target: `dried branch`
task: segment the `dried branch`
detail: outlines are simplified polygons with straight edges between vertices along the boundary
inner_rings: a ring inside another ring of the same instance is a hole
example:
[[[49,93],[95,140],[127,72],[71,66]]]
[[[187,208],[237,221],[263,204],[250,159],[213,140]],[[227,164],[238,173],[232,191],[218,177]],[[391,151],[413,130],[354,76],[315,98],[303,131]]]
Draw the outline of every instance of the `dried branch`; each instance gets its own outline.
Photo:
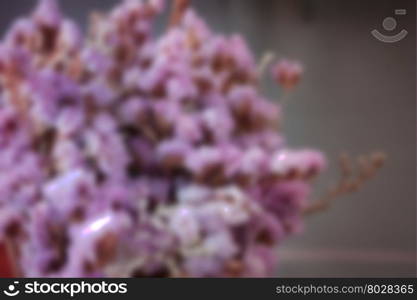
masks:
[[[386,154],[382,152],[374,152],[368,155],[362,155],[357,158],[356,163],[350,158],[348,154],[342,153],[339,158],[339,163],[341,175],[339,181],[334,186],[330,187],[326,193],[317,200],[312,202],[311,204],[304,209],[303,214],[308,215],[314,214],[318,212],[323,211],[329,208],[337,198],[357,191],[368,181],[374,177],[377,172],[383,165],[386,159]]]
[[[16,240],[11,238],[7,238],[5,241],[6,250],[8,258],[8,262],[11,268],[14,277],[21,277],[23,273],[22,272],[19,265],[18,261],[19,257],[19,248]]]
[[[259,63],[258,66],[257,70],[259,78],[262,77],[262,76],[266,70],[266,69],[271,63],[275,58],[275,54],[273,52],[267,51],[269,52],[264,53],[261,58]]]
[[[189,5],[190,0],[174,0],[171,12],[170,19],[169,27],[174,27],[178,25],[180,23],[183,16],[185,12]]]

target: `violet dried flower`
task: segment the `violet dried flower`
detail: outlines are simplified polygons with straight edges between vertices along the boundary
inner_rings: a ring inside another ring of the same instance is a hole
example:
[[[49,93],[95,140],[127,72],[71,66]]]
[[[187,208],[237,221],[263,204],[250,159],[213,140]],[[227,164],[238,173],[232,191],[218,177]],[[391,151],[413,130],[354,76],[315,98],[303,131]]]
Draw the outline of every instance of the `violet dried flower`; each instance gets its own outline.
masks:
[[[193,10],[180,3],[180,13],[173,16],[171,27],[159,37],[152,36],[153,20],[164,8],[164,1],[126,0],[108,13],[94,16],[86,37],[76,24],[63,16],[55,0],[41,0],[34,13],[15,22],[0,45],[0,238],[14,241],[19,249],[18,261],[23,276],[270,276],[276,265],[275,248],[282,240],[300,228],[302,211],[308,194],[310,178],[321,171],[325,163],[322,155],[312,150],[289,150],[276,125],[280,118],[280,109],[262,95],[258,86],[259,77],[252,53],[240,35],[224,36],[213,32]],[[274,77],[287,88],[292,88],[299,79],[301,67],[285,61],[276,68]],[[8,230],[18,223],[19,231]]]

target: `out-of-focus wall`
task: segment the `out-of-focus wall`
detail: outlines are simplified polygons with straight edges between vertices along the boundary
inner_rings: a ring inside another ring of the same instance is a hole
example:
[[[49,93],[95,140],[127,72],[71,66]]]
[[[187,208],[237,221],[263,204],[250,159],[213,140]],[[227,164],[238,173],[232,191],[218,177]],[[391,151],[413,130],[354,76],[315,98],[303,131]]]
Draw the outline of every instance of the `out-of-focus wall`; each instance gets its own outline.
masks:
[[[271,50],[281,57],[297,58],[304,63],[306,71],[300,86],[286,106],[284,127],[290,146],[311,146],[324,150],[330,161],[329,170],[317,181],[317,190],[312,197],[319,195],[327,185],[335,181],[338,174],[335,159],[342,150],[356,155],[378,149],[388,152],[389,160],[381,173],[359,193],[341,199],[328,211],[308,219],[303,233],[283,244],[279,250],[281,261],[278,276],[416,276],[416,174],[415,150],[416,146],[415,92],[416,75],[415,68],[416,42],[415,1],[388,1],[264,0],[192,0],[193,4],[215,30],[228,33],[239,32],[245,36],[258,58],[265,50]],[[88,12],[95,8],[105,10],[118,1],[110,0],[61,0],[65,12],[85,25]],[[408,36],[398,43],[390,44],[379,42],[371,36],[370,31],[375,28],[383,32],[382,19],[392,15],[399,22],[395,33],[404,28],[409,32]],[[4,32],[14,17],[28,13],[36,1],[16,0],[0,2],[0,31]],[[265,91],[272,99],[278,98],[279,92],[271,82],[265,82]],[[395,16],[393,11],[398,8],[407,8],[407,16]],[[162,31],[166,23],[166,16],[162,16],[158,31]]]

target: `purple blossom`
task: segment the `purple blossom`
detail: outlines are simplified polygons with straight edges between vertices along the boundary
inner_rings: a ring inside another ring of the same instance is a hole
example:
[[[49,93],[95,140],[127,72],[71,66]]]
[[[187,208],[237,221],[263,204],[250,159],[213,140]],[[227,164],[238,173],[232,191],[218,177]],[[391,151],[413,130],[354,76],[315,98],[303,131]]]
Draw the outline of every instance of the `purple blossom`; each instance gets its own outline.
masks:
[[[303,66],[298,62],[284,59],[279,61],[274,65],[273,65],[271,70],[272,76],[277,83],[281,85],[285,89],[290,90],[294,88],[298,83],[300,79],[303,72]]]
[[[31,17],[16,20],[0,44],[0,216],[0,241],[7,239],[17,242],[21,254],[18,261],[24,276],[46,277],[133,276],[188,276],[192,277],[265,276],[272,274],[276,265],[275,247],[289,234],[299,231],[302,225],[301,213],[310,190],[309,179],[325,168],[324,156],[313,150],[290,150],[276,126],[281,117],[280,108],[264,97],[259,89],[254,57],[243,37],[237,34],[230,37],[212,32],[208,25],[191,9],[186,10],[181,21],[158,37],[153,36],[153,19],[165,8],[165,0],[123,1],[107,14],[95,17],[85,37],[75,22],[61,16],[56,0],[41,0]],[[276,80],[293,84],[301,73],[298,67],[287,63],[275,70]],[[10,235],[12,225],[20,229]]]
[[[58,27],[62,19],[62,16],[56,0],[40,0],[38,5],[37,7],[33,13],[33,17],[40,25],[50,27]]]

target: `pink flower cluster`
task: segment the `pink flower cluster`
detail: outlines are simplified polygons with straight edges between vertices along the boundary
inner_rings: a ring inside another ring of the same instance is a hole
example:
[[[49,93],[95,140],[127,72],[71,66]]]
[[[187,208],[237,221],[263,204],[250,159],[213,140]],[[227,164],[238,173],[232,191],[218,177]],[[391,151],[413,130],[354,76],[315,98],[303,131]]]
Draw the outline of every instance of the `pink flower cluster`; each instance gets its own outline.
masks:
[[[213,33],[191,8],[186,11],[180,23],[157,38],[152,36],[153,18],[164,9],[164,1],[126,0],[106,14],[95,14],[85,37],[74,22],[63,17],[54,0],[43,0],[29,17],[17,19],[0,44],[0,238],[16,244],[18,264],[23,276],[184,276],[199,277],[242,276],[268,276],[275,271],[276,246],[288,235],[299,229],[301,212],[309,190],[309,180],[323,168],[324,160],[321,154],[312,150],[289,150],[277,129],[280,113],[276,105],[260,95],[255,62],[243,38],[239,35],[225,36]]]
[[[301,64],[295,61],[291,61],[286,59],[283,59],[278,62],[272,66],[271,71],[273,79],[282,87],[287,90],[292,90],[298,83],[300,79],[303,72],[303,68]]]

